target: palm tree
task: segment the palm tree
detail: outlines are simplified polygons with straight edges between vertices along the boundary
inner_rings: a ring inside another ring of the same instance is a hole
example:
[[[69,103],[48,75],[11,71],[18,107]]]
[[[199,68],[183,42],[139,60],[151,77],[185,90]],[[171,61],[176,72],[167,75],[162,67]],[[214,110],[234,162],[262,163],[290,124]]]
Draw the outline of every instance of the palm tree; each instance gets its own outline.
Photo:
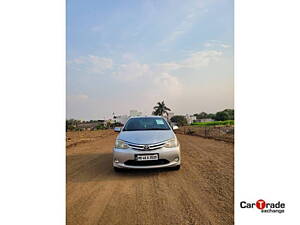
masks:
[[[168,117],[168,112],[166,111],[170,111],[172,110],[167,107],[166,106],[163,100],[162,102],[158,102],[156,106],[153,108],[154,110],[152,114],[155,115],[163,116],[163,114],[166,114]]]

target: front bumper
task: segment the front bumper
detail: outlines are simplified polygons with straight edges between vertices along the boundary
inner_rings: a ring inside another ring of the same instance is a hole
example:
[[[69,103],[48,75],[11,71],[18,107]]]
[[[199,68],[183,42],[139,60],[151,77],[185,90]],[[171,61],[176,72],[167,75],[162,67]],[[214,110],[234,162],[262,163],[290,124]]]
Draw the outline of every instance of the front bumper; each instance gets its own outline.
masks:
[[[180,152],[180,144],[179,146],[172,148],[166,148],[164,147],[158,150],[144,151],[135,150],[130,148],[128,149],[122,149],[114,148],[113,151],[113,166],[118,168],[147,169],[157,168],[174,167],[180,165],[181,161]],[[147,165],[141,165],[142,163],[135,163],[134,164],[136,155],[142,155],[145,154],[158,154],[159,156],[159,160],[157,161],[151,161],[149,164],[149,161],[145,161]]]

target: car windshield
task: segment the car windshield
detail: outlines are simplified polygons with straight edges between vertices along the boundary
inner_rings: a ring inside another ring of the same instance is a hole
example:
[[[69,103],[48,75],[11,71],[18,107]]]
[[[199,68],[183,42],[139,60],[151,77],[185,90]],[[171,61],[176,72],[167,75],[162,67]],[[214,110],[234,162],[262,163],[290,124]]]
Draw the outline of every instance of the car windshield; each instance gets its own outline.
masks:
[[[158,118],[133,118],[129,119],[124,128],[123,131],[129,131],[148,130],[170,130],[170,128],[165,120],[162,118],[156,117]]]

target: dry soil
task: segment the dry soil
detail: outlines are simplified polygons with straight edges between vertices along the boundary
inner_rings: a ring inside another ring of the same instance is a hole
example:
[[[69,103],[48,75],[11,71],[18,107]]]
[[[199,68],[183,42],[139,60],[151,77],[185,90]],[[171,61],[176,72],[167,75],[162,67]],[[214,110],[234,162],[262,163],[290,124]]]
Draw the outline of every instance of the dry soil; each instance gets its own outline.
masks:
[[[112,224],[133,225],[147,224],[170,225],[181,224],[179,225],[233,224],[233,190],[233,144],[199,137],[177,134],[181,145],[182,157],[182,167],[178,172],[166,169],[152,170],[133,170],[117,173],[112,169],[112,149],[117,134],[110,132],[103,133],[99,130],[98,136],[96,132],[85,132],[84,141],[80,140],[80,135],[75,136],[72,132],[67,134],[67,140],[73,144],[68,144],[67,153],[67,225],[94,225],[99,224],[108,225]]]

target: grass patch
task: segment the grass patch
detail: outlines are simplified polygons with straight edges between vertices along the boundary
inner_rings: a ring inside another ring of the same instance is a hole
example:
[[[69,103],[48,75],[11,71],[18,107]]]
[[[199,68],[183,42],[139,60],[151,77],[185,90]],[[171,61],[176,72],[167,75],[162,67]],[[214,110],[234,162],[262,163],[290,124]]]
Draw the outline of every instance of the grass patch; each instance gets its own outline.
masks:
[[[229,125],[234,125],[234,120],[227,120],[225,121],[220,121],[204,122],[199,122],[193,123],[190,125],[194,126],[203,127],[211,126],[215,126],[222,125],[222,126]]]

